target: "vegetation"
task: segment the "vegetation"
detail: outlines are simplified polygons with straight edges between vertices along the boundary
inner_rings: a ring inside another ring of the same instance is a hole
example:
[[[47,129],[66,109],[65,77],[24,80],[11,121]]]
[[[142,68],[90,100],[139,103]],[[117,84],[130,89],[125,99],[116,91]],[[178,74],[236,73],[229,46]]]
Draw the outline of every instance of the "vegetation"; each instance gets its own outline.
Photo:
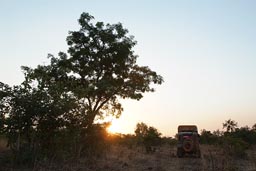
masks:
[[[17,163],[32,163],[37,160],[41,159],[64,158],[76,158],[82,155],[90,153],[93,149],[98,150],[100,146],[104,144],[102,140],[105,136],[105,130],[107,123],[95,125],[96,121],[103,120],[107,117],[119,117],[123,110],[122,106],[118,100],[130,98],[131,99],[140,100],[145,92],[153,92],[152,83],[159,84],[163,83],[163,78],[146,66],[139,66],[136,62],[138,56],[134,54],[133,47],[137,44],[134,40],[133,36],[128,36],[128,30],[124,28],[121,23],[113,24],[106,24],[102,22],[93,22],[94,17],[86,13],[82,13],[78,21],[81,27],[79,31],[70,31],[66,40],[69,47],[67,53],[59,52],[58,56],[48,55],[51,64],[45,65],[39,65],[35,68],[31,68],[22,66],[25,78],[24,82],[20,85],[12,87],[0,82],[0,131],[8,140],[8,145],[14,155],[13,160]]]
[[[230,120],[226,120],[223,124],[223,128],[226,128],[226,133],[230,132],[234,132],[237,127],[237,122],[234,121],[234,120],[228,119]]]
[[[229,119],[223,123],[223,128],[227,129],[223,132],[218,131],[220,130],[214,131],[212,134],[210,131],[202,130],[200,139],[202,144],[208,144],[220,146],[226,153],[236,157],[246,157],[246,149],[256,144],[256,132],[253,125],[251,129],[247,126],[239,128],[237,127],[238,123],[233,120]]]
[[[161,139],[161,133],[159,133],[157,129],[151,126],[147,126],[145,123],[141,122],[136,125],[135,134],[137,141],[139,145],[144,145],[147,152],[154,152],[155,150],[154,146],[160,145]]]
[[[146,152],[155,152],[155,147],[164,144],[175,145],[176,141],[168,137],[161,137],[161,133],[157,129],[142,122],[136,125],[135,135],[109,135],[106,131],[109,123],[96,124],[108,117],[119,117],[124,109],[118,99],[131,99],[140,100],[145,92],[155,92],[152,83],[159,84],[163,83],[163,78],[146,66],[139,66],[136,62],[138,56],[134,55],[133,47],[137,44],[133,37],[127,35],[129,31],[120,24],[105,24],[101,22],[93,22],[94,17],[86,13],[82,13],[78,21],[81,27],[79,31],[71,31],[67,37],[68,53],[60,52],[57,57],[49,54],[50,64],[46,65],[39,65],[35,68],[22,67],[25,79],[21,84],[12,87],[0,81],[0,148],[7,144],[9,150],[1,162],[5,164],[32,165],[39,161],[63,161],[85,157],[98,156],[112,144],[122,145],[131,149],[139,145],[145,146]],[[238,123],[230,119],[223,123],[224,132],[218,130],[213,132],[202,129],[200,143],[215,145],[222,148],[228,155],[238,157],[246,157],[245,151],[251,146],[256,144],[256,123],[251,128],[247,126],[238,128]]]

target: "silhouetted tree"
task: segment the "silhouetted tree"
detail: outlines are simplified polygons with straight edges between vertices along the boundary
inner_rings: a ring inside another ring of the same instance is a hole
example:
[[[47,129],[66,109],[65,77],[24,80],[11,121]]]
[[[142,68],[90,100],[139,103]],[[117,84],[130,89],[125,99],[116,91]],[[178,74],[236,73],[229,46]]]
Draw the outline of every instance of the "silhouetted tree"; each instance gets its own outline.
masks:
[[[122,23],[114,24],[105,24],[101,22],[92,23],[94,17],[86,13],[82,13],[80,19],[78,20],[81,27],[79,31],[70,31],[67,39],[67,43],[69,47],[68,54],[60,52],[58,58],[52,55],[48,55],[51,60],[51,65],[41,66],[41,65],[34,69],[24,68],[25,72],[30,79],[38,83],[38,87],[42,87],[50,89],[54,86],[54,90],[58,92],[60,96],[65,92],[70,94],[76,98],[79,105],[76,112],[81,116],[81,126],[85,128],[91,127],[95,119],[105,117],[110,115],[119,117],[123,109],[121,104],[119,103],[118,98],[129,98],[139,100],[143,97],[142,93],[147,92],[153,92],[154,88],[150,87],[151,83],[160,84],[163,82],[162,77],[155,72],[151,70],[146,66],[137,66],[136,61],[137,57],[132,49],[136,43],[131,36],[127,36],[128,30],[123,28]]]
[[[256,142],[256,136],[255,132],[248,127],[249,126],[243,126],[245,127],[238,128],[234,131],[236,132],[232,132],[232,137],[239,138],[243,140],[245,142],[249,144],[255,144]]]
[[[147,133],[145,137],[144,138],[145,145],[146,144],[149,146],[153,146],[160,145],[160,139],[161,133],[155,128],[151,126],[150,126],[147,131]]]
[[[151,126],[147,126],[145,123],[141,122],[136,125],[135,133],[137,140],[139,144],[143,144],[145,147],[147,152],[153,152],[154,150],[155,149],[151,147],[154,146],[160,145],[161,139],[161,133],[155,128]]]
[[[67,142],[74,144],[74,149],[80,153],[81,149],[91,145],[86,144],[89,139],[92,132],[96,128],[94,124],[96,120],[103,119],[108,116],[119,117],[123,109],[118,99],[133,99],[140,100],[145,92],[154,92],[153,84],[162,84],[163,78],[146,66],[139,66],[136,62],[138,56],[134,54],[133,48],[136,44],[132,36],[127,35],[129,31],[123,27],[121,23],[113,24],[105,24],[102,22],[93,22],[94,17],[86,13],[82,13],[78,21],[81,27],[79,31],[70,31],[67,40],[69,48],[67,53],[60,52],[57,57],[49,54],[50,64],[46,65],[39,65],[35,68],[30,68],[25,66],[21,67],[25,75],[25,81],[20,85],[12,88],[0,83],[0,90],[1,101],[0,106],[0,116],[5,121],[0,123],[0,128],[8,134],[9,140],[13,147],[19,151],[21,143],[28,143],[31,147],[35,141],[37,148],[46,149],[45,153],[53,152],[62,146],[59,143],[65,144]],[[96,142],[97,140],[94,135],[92,141]],[[73,149],[72,145],[68,144],[70,148],[65,149]]]
[[[145,123],[141,122],[142,123],[137,123],[135,131],[135,134],[137,138],[138,143],[141,144],[143,143],[143,140],[146,135],[147,135],[148,131],[148,127]]]
[[[217,137],[219,137],[223,136],[224,132],[219,130],[218,128],[217,130],[213,131],[213,133],[212,134]]]
[[[223,122],[223,129],[226,128],[226,132],[234,132],[237,127],[237,122],[234,121],[234,120],[228,119],[230,120],[226,120],[224,124]]]
[[[8,96],[9,98],[10,92],[10,87],[8,85],[1,82],[0,83],[0,134],[3,134],[4,133],[5,117],[7,113],[9,107],[10,107],[8,103],[9,101]]]
[[[252,130],[255,131],[256,131],[256,123],[252,126]]]
[[[41,89],[35,89],[28,85],[25,80],[21,85],[12,87],[5,85],[1,84],[0,87],[1,102],[0,111],[4,118],[4,126],[2,129],[2,131],[8,139],[8,145],[13,151],[15,155],[18,162],[22,162],[25,158],[27,162],[35,159],[33,154],[37,153],[50,155],[51,154],[55,154],[57,148],[56,140],[60,131],[65,128],[65,119],[61,116],[66,112],[73,108],[72,104],[68,98],[64,96],[61,98],[56,98],[57,96],[54,97],[48,94],[48,92]]]

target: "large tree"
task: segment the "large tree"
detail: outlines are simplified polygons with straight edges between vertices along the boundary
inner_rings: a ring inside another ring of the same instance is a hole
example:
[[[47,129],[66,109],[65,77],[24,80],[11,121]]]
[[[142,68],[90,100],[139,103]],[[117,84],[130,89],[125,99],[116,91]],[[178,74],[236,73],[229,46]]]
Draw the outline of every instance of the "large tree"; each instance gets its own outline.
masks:
[[[67,118],[72,118],[72,113],[77,115],[80,120],[81,127],[85,128],[89,128],[97,118],[103,118],[109,115],[119,117],[123,109],[119,101],[120,98],[129,98],[139,100],[143,97],[143,93],[148,92],[153,92],[152,83],[159,84],[163,83],[163,78],[146,66],[140,66],[135,62],[138,56],[134,54],[133,47],[137,44],[133,37],[128,35],[128,30],[124,28],[121,23],[113,24],[105,24],[102,22],[93,22],[94,17],[86,13],[82,13],[78,21],[81,27],[79,31],[70,31],[67,40],[69,48],[67,53],[61,52],[57,56],[49,55],[51,61],[49,65],[40,65],[34,69],[23,67],[28,80],[39,88],[52,94],[60,96],[65,95],[76,99],[78,106],[74,111],[68,112],[69,116]]]

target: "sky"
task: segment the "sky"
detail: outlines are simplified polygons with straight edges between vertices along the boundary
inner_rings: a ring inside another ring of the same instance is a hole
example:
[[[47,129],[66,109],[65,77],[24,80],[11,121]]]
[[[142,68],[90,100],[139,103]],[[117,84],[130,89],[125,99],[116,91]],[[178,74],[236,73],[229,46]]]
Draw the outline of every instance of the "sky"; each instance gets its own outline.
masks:
[[[137,61],[139,65],[149,66],[153,70],[164,77],[164,84],[155,86],[157,92],[144,94],[144,98],[139,101],[133,100],[122,100],[124,111],[120,118],[112,122],[121,133],[133,133],[137,123],[143,122],[158,129],[164,136],[174,136],[177,131],[177,126],[181,124],[196,124],[199,130],[205,129],[212,131],[218,129],[222,130],[222,123],[231,118],[237,122],[239,127],[248,125],[250,127],[256,123],[256,34],[256,1],[252,0],[143,0],[110,0],[106,1],[98,0],[70,0],[26,0],[22,1],[16,0],[0,0],[0,81],[12,85],[19,85],[24,78],[20,67],[25,65],[33,68],[40,64],[48,63],[47,54],[57,55],[60,50],[66,52],[67,48],[65,40],[69,31],[74,31],[80,29],[77,20],[82,12],[87,12],[94,16],[96,21],[101,21],[112,24],[120,22],[129,30],[129,34],[134,36],[138,43],[133,50],[139,57]]]

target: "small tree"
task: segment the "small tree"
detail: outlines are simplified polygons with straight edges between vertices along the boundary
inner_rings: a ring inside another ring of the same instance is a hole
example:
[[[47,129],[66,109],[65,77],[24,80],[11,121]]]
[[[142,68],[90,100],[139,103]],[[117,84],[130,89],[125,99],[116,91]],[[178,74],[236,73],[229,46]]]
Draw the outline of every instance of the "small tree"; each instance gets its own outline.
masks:
[[[161,133],[159,133],[157,129],[151,126],[150,126],[147,131],[147,133],[144,139],[145,144],[147,144],[149,146],[155,146],[160,145],[160,139]]]
[[[224,124],[223,122],[223,130],[225,127],[226,131],[227,132],[234,132],[238,125],[237,122],[233,121],[235,120],[228,119],[230,120],[226,120]]]
[[[138,144],[143,144],[144,139],[146,136],[148,132],[148,127],[145,123],[141,122],[142,123],[137,123],[135,131],[135,136],[136,134]]]
[[[154,152],[154,148],[151,147],[154,146],[160,145],[161,137],[161,133],[159,133],[157,129],[151,126],[148,127],[145,123],[141,122],[136,125],[135,134],[137,138],[138,143],[144,145],[147,152]]]
[[[4,118],[4,125],[1,131],[5,133],[5,134],[8,139],[8,145],[13,151],[15,155],[18,162],[22,162],[24,160],[28,160],[25,162],[31,162],[35,159],[33,154],[38,153],[43,157],[47,156],[51,154],[55,154],[57,148],[56,140],[58,137],[61,130],[65,128],[65,118],[63,118],[63,113],[70,111],[75,105],[76,104],[70,102],[70,100],[66,95],[61,98],[56,98],[60,96],[55,96],[49,94],[45,91],[41,89],[35,89],[28,85],[25,80],[21,85],[12,87],[2,84],[0,86],[0,93],[1,97],[0,102],[0,110],[1,114]],[[72,103],[74,106],[71,106]]]

